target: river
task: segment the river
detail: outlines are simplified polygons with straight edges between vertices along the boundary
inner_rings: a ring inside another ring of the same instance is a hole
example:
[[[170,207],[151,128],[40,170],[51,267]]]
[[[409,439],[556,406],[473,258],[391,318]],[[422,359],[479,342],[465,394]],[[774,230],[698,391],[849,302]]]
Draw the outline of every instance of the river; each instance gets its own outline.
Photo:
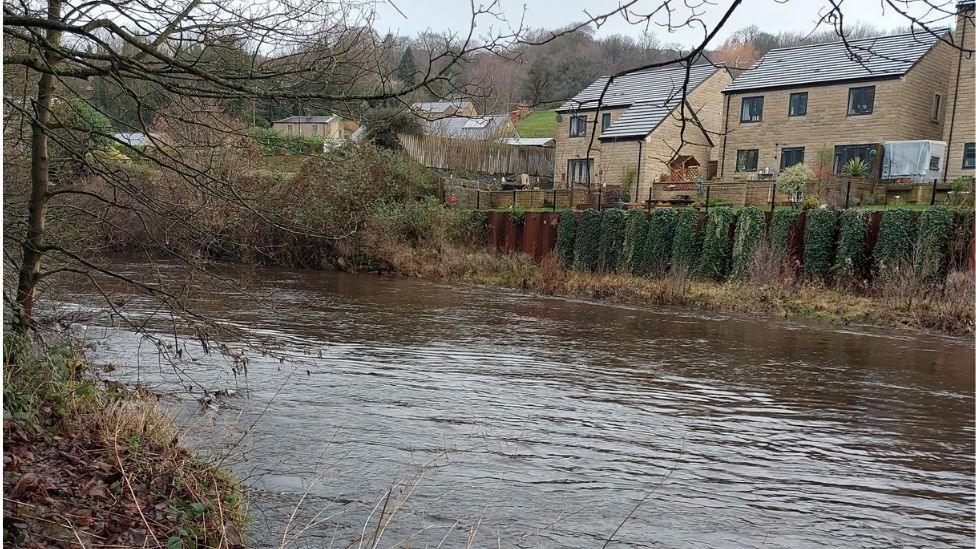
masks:
[[[76,331],[91,341],[96,361],[119,366],[111,375],[155,388],[201,452],[222,455],[232,447],[230,465],[250,491],[250,545],[299,547],[348,546],[366,533],[363,546],[460,547],[573,547],[600,547],[612,535],[612,547],[972,547],[974,528],[974,354],[973,341],[713,314],[703,315],[539,297],[506,290],[362,275],[260,268],[229,274],[246,280],[246,292],[215,283],[198,290],[197,310],[274,342],[265,353],[247,348],[247,374],[235,375],[228,359],[187,337],[180,370],[159,359],[154,346],[101,316],[75,324]],[[171,329],[149,300],[133,297],[125,308],[164,335]],[[62,298],[61,307],[101,309],[100,300],[85,291]],[[202,388],[236,392],[199,404]],[[122,269],[144,273],[149,266],[132,262]],[[162,276],[179,277],[175,267],[161,266]]]

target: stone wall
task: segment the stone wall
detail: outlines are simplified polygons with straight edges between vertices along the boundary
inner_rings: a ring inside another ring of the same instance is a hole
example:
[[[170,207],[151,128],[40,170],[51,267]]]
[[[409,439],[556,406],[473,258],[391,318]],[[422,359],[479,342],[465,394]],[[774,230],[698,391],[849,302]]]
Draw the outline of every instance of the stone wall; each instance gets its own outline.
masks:
[[[950,63],[951,71],[946,97],[946,118],[944,139],[949,145],[945,175],[949,181],[958,176],[976,177],[976,169],[962,169],[963,152],[965,143],[976,141],[976,57],[954,49]],[[973,19],[974,11],[958,15],[955,33],[956,44],[963,40],[962,31],[965,25],[965,37],[963,48],[972,51],[976,45],[976,30]],[[959,74],[958,98],[955,102],[955,113],[953,109],[956,89],[956,79]],[[950,143],[950,128],[952,134]]]

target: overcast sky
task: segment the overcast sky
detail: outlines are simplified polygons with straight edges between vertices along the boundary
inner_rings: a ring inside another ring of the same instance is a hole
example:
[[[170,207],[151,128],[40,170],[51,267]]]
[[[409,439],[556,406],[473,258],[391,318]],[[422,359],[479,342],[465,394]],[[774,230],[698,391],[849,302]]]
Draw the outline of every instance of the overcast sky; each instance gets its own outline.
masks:
[[[412,36],[427,30],[438,32],[466,30],[469,26],[470,8],[468,0],[376,0],[378,31],[389,31],[401,36]],[[719,42],[736,30],[751,25],[757,25],[764,30],[774,33],[780,31],[808,32],[813,30],[819,15],[829,3],[825,0],[744,0],[717,38]],[[499,0],[504,15],[515,25],[523,16],[527,25],[534,28],[555,28],[586,18],[585,9],[594,14],[606,13],[618,6],[618,0]],[[885,9],[883,0],[841,0],[846,24],[852,22],[869,24],[887,30],[908,26],[910,22],[889,8]],[[683,22],[690,12],[684,4],[703,5],[698,10],[703,21],[711,28],[727,10],[732,0],[679,0],[672,2]],[[681,29],[673,33],[653,24],[650,30],[663,43],[677,43],[683,46],[691,45],[705,36],[702,27]],[[609,21],[597,32],[598,36],[618,33],[639,36],[643,29],[616,17]],[[635,11],[648,11],[660,4],[661,0],[640,0]],[[485,18],[478,30],[487,34],[489,25],[504,25],[498,21]],[[933,4],[946,6],[949,11],[956,0],[929,0]],[[951,18],[947,18],[938,26],[951,26]],[[921,15],[920,6],[915,6],[915,15]],[[906,0],[896,0],[896,5],[902,5]],[[488,0],[474,0],[483,4]]]

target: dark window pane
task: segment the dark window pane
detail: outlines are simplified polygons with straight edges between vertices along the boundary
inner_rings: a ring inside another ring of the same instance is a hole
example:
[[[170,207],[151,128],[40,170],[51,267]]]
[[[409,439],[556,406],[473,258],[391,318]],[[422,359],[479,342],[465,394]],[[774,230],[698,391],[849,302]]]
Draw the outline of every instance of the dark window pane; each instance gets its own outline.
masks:
[[[606,131],[609,127],[611,124],[611,115],[608,113],[604,113],[602,117],[601,131]]]
[[[936,171],[939,169],[940,159],[940,157],[936,156],[930,156],[930,159],[929,170]]]
[[[763,97],[749,97],[743,98],[742,103],[740,122],[758,122],[762,120],[763,106]]]
[[[586,134],[586,116],[572,116],[570,119],[570,137],[574,137],[583,136]]]
[[[789,116],[805,116],[807,111],[807,100],[808,96],[807,92],[803,92],[799,93],[793,93],[790,95],[789,112]]]
[[[589,182],[590,172],[592,165],[592,159],[572,159],[568,161],[568,177],[569,183],[580,183],[584,184]]]
[[[805,149],[801,147],[794,148],[782,148],[780,169],[784,169],[797,164],[803,163]]]
[[[965,143],[964,149],[963,162],[962,168],[976,168],[976,142]]]
[[[875,92],[875,86],[868,87],[852,88],[849,91],[849,96],[848,115],[865,115],[873,113],[873,107]]]
[[[757,171],[758,163],[758,149],[750,149],[748,150],[737,150],[736,172],[748,172]]]
[[[838,174],[842,172],[844,165],[853,158],[859,158],[872,169],[872,175],[876,176],[876,169],[875,162],[877,146],[872,144],[866,144],[864,145],[840,145],[835,147],[835,153],[834,172]]]

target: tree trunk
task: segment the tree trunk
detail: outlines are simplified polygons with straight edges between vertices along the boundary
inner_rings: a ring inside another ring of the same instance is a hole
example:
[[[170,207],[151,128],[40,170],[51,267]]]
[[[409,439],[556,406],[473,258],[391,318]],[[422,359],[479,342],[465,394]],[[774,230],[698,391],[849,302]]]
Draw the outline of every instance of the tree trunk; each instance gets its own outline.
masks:
[[[22,261],[19,271],[16,301],[19,309],[14,316],[14,328],[18,331],[24,331],[29,327],[32,321],[36,288],[39,278],[44,247],[45,220],[49,197],[49,170],[50,166],[48,132],[52,116],[51,112],[56,82],[55,75],[43,73],[39,77],[34,119],[31,124],[32,133],[31,148],[31,193],[28,208],[28,227],[22,247]],[[51,0],[48,5],[48,18],[55,21],[60,20],[61,0]],[[61,31],[48,30],[46,36],[54,48],[60,45]],[[58,60],[57,55],[49,51],[45,56],[48,67],[54,68]]]

